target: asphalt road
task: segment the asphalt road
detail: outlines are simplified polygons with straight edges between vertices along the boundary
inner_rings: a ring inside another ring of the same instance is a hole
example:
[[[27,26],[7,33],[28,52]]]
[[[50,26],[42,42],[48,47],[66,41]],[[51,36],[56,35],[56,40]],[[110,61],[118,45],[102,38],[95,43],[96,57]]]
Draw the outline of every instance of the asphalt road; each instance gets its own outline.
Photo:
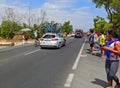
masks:
[[[40,47],[34,47],[34,45],[33,44],[22,46],[20,46],[8,49],[0,50],[0,88],[65,88],[65,83],[69,73],[72,71],[72,68],[75,61],[84,42],[84,38],[80,38],[76,39],[68,37],[67,36],[67,41],[66,46],[65,46],[60,49],[40,49]]]

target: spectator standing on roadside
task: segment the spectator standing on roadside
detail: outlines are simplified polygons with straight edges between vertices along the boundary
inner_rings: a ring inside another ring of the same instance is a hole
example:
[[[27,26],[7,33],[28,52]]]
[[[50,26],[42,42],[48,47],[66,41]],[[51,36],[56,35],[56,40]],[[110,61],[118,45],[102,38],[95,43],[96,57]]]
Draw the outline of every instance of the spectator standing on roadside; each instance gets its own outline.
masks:
[[[37,30],[34,31],[35,42],[35,46],[36,48],[39,44],[40,46],[40,42],[38,38],[38,34]]]
[[[101,57],[104,57],[105,55],[105,53],[103,49],[102,48],[105,44],[105,36],[103,31],[101,31],[100,34],[99,38],[99,42],[101,49]]]
[[[38,34],[36,29],[34,32],[34,35],[35,39],[38,38]]]
[[[119,66],[120,52],[118,48],[120,48],[120,45],[119,47],[116,45],[120,44],[117,33],[115,30],[110,30],[108,33],[108,39],[107,37],[108,42],[107,42],[106,46],[102,46],[102,49],[104,49],[106,54],[106,58],[105,67],[107,76],[108,84],[108,88],[113,88],[113,79],[116,83],[116,84],[115,88],[120,88],[120,82],[117,76],[116,75],[116,74],[118,70]]]
[[[86,36],[87,38],[87,42],[89,42],[89,38],[91,33],[90,31],[88,32],[87,32]]]
[[[92,29],[90,29],[91,35],[90,33],[89,41],[91,49],[92,50],[90,50],[93,56],[94,53],[94,30]]]
[[[27,43],[29,37],[27,33],[24,33],[25,43]]]
[[[22,34],[22,43],[24,46],[25,41],[24,34]]]
[[[94,40],[96,46],[98,43],[99,35],[98,37],[98,32],[95,32],[94,35]]]

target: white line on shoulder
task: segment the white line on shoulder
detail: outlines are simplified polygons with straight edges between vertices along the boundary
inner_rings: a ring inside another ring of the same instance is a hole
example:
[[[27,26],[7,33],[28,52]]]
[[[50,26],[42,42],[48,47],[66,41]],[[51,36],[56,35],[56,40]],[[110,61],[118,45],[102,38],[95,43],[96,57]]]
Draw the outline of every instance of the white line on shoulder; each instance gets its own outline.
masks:
[[[72,73],[70,74],[69,75],[67,79],[65,85],[64,83],[64,87],[71,87],[71,84],[73,80],[74,76],[74,74]]]
[[[76,70],[77,69],[80,58],[82,52],[86,41],[86,38],[85,40],[80,51],[79,52],[79,53],[76,59],[72,68],[74,70]]]

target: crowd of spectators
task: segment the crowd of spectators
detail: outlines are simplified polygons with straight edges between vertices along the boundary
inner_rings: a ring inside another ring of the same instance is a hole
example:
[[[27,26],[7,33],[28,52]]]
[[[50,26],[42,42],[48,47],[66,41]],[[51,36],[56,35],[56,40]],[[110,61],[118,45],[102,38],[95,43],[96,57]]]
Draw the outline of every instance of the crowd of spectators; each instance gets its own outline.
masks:
[[[108,87],[106,88],[113,88],[113,82],[114,80],[116,84],[115,88],[120,88],[120,83],[119,79],[116,74],[119,68],[120,56],[120,39],[116,30],[112,29],[113,30],[109,30],[107,34],[104,34],[104,31],[96,32],[95,33],[93,29],[90,29],[90,30],[87,34],[88,41],[90,45],[90,52],[93,56],[94,54],[94,50],[96,45],[99,45],[100,47],[100,56],[101,58],[106,57],[105,64],[105,70],[107,78],[108,83]]]

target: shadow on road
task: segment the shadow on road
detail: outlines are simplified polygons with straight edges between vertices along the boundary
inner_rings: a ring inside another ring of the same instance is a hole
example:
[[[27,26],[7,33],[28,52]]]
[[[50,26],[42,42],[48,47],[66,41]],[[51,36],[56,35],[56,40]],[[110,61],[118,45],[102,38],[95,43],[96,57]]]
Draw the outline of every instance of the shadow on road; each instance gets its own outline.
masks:
[[[108,87],[107,86],[107,82],[103,80],[96,78],[95,77],[94,81],[91,82],[91,83],[102,86],[104,88]]]

